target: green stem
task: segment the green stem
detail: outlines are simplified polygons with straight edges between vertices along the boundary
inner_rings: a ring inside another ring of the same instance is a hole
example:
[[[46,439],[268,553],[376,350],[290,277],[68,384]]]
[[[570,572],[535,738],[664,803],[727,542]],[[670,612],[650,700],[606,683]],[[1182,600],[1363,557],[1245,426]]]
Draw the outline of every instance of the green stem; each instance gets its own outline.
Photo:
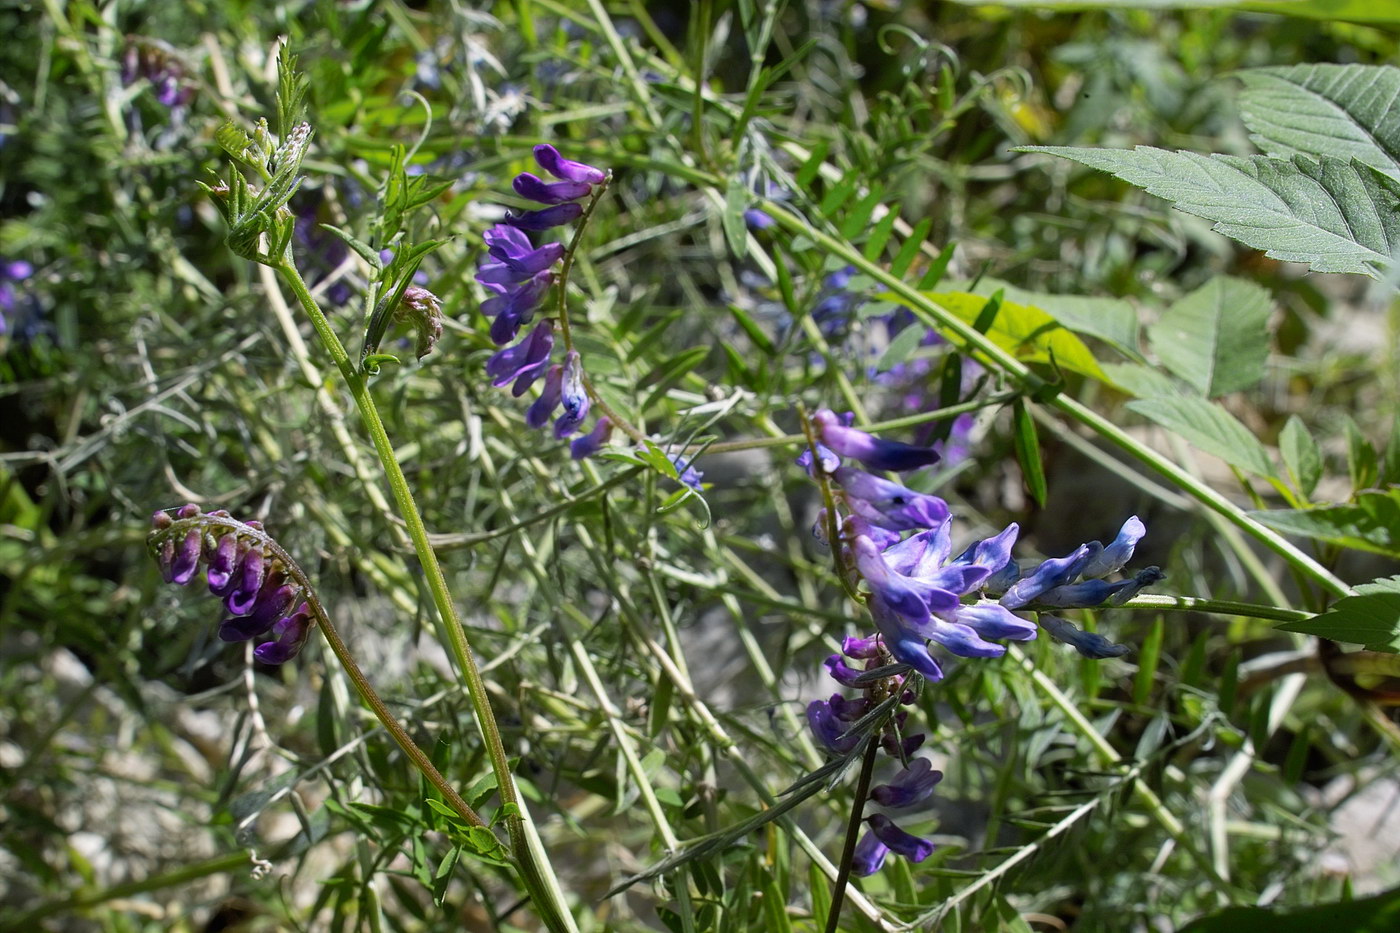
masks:
[[[861,827],[866,798],[869,793],[879,742],[872,736],[867,740],[843,847],[842,855],[832,894],[832,898],[827,918],[826,933],[836,933],[853,864],[854,855]]]
[[[1159,595],[1140,595],[1123,603],[1120,608],[1131,609],[1154,609],[1168,611],[1197,612],[1244,617],[1279,622],[1303,621],[1313,617],[1315,612],[1227,600]]]
[[[394,499],[422,567],[451,652],[463,678],[500,793],[513,854],[517,860],[521,877],[541,916],[551,930],[574,930],[573,921],[526,809],[518,793],[485,686],[424,523],[367,384],[367,377],[357,369],[288,255],[276,267],[305,310],[326,349],[345,380],[382,465]]]

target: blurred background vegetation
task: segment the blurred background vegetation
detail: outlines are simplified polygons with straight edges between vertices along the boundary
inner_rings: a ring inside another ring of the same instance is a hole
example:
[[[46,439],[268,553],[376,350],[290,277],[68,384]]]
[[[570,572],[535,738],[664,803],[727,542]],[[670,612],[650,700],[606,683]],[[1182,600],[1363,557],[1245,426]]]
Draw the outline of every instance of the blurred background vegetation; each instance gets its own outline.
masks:
[[[687,167],[818,214],[855,210],[832,193],[853,178],[927,238],[911,280],[951,245],[947,281],[992,277],[1035,292],[1126,300],[1146,326],[1172,301],[1225,272],[1270,291],[1274,342],[1264,383],[1228,402],[1266,442],[1298,413],[1322,441],[1332,499],[1346,498],[1345,419],[1383,446],[1400,402],[1395,310],[1357,278],[1310,275],[1242,248],[1115,179],[1012,149],[1030,143],[1252,152],[1234,107],[1231,71],[1269,64],[1394,61],[1398,17],[1359,23],[1226,9],[1061,11],[936,3],[787,1],[760,45],[768,4],[524,1],[512,3],[54,2],[0,5],[0,560],[0,928],[22,930],[533,929],[492,868],[463,864],[439,874],[447,847],[419,786],[318,646],[284,669],[265,669],[214,638],[214,603],[162,587],[142,544],[150,512],[189,501],[259,519],[308,567],[366,669],[450,778],[466,788],[486,771],[468,708],[436,639],[422,581],[324,356],[267,277],[226,250],[222,222],[195,185],[222,165],[213,131],[272,113],[278,37],[301,57],[317,136],[297,199],[299,261],[347,343],[358,347],[366,266],[317,223],[371,235],[394,144],[415,147],[411,166],[452,185],[406,221],[409,240],[452,236],[423,269],[449,315],[445,339],[423,362],[387,366],[374,386],[494,688],[494,702],[583,929],[679,928],[673,886],[696,892],[699,929],[818,929],[826,891],[794,831],[771,826],[686,871],[603,900],[612,884],[661,858],[664,843],[619,749],[631,742],[680,840],[736,823],[781,789],[819,761],[802,729],[801,704],[823,691],[819,663],[844,633],[862,630],[807,532],[817,504],[788,447],[700,457],[711,523],[693,501],[661,512],[675,484],[619,461],[570,462],[562,445],[525,434],[518,406],[481,377],[490,345],[471,270],[532,144],[543,141],[617,174],[580,255],[573,303],[595,379],[662,439],[680,444],[699,431],[723,441],[797,431],[794,404],[841,406],[843,379],[876,419],[936,408],[945,346],[923,347],[892,380],[874,290],[817,249],[756,228],[742,257],[725,236],[726,193],[688,182]],[[1396,787],[1387,715],[1327,681],[1310,645],[1257,621],[1139,611],[1104,618],[1128,659],[1089,663],[1042,639],[1018,659],[960,666],[922,701],[941,768],[934,860],[892,867],[864,886],[893,919],[945,911],[944,930],[1164,930],[1225,904],[1302,904],[1393,884]],[[1109,536],[1133,512],[1148,523],[1142,558],[1168,570],[1164,592],[1310,606],[1278,567],[1153,480],[1125,479],[1116,459],[1062,423],[1041,426],[1049,499],[1041,509],[1024,494],[1006,409],[976,411],[964,460],[928,482],[955,505],[958,541],[1018,520],[1026,557]],[[801,809],[795,827],[835,859],[850,793],[836,790]],[[1128,793],[1138,776],[1155,789],[1208,863],[1199,865]],[[1088,381],[1072,390],[1127,424],[1122,394]],[[1078,710],[1132,768],[1108,759],[1065,712]],[[1351,556],[1338,571],[1351,582],[1396,570]],[[1207,479],[1238,491],[1230,472],[1204,462]],[[793,283],[790,302],[770,270],[777,263]],[[849,908],[846,929],[876,928]],[[841,231],[867,245],[872,224]],[[700,62],[709,99],[696,106]]]

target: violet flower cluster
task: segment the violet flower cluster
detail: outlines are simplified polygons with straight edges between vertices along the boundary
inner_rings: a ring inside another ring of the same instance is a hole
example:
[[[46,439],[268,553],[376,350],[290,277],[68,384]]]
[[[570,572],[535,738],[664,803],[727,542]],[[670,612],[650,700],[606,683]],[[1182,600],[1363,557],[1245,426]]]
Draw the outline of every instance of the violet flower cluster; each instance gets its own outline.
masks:
[[[209,591],[222,599],[228,616],[219,624],[218,637],[226,643],[267,637],[254,648],[254,656],[264,664],[281,664],[296,656],[306,642],[313,622],[311,611],[300,586],[290,578],[288,568],[259,541],[224,524],[188,521],[203,518],[229,520],[229,512],[222,510],[204,513],[193,503],[177,509],[173,518],[167,511],[157,511],[152,518],[151,541],[164,581],[184,586],[194,580],[203,566]],[[242,523],[249,532],[261,532],[262,524],[255,521]]]
[[[839,694],[810,704],[807,715],[815,736],[832,751],[849,754],[863,739],[850,727],[882,700],[898,695],[900,703],[913,703],[915,692],[907,681],[915,672],[927,681],[938,682],[945,675],[930,646],[962,658],[993,658],[1005,654],[1003,642],[1035,639],[1038,626],[1019,612],[1121,604],[1164,576],[1153,566],[1115,583],[1103,579],[1123,569],[1146,531],[1138,517],[1130,517],[1107,547],[1094,540],[1065,555],[1023,569],[1010,555],[1019,530],[1015,523],[953,555],[948,503],[867,471],[905,472],[932,465],[939,457],[935,450],[880,439],[850,426],[850,419],[822,409],[813,416],[816,451],[804,451],[797,462],[833,485],[839,514],[819,517],[816,533],[825,539],[833,528],[853,587],[863,583],[877,634],[867,638],[847,638],[841,652],[825,661],[828,674],[841,685],[862,690],[864,696],[852,701]],[[882,749],[904,765],[892,782],[872,790],[871,799],[887,811],[914,807],[928,798],[941,775],[911,756],[924,736],[903,734],[905,712],[889,718],[880,739]],[[869,830],[858,845],[854,870],[864,875],[877,871],[891,849],[917,863],[932,851],[932,844],[901,829],[889,813],[877,812],[867,818]],[[1119,656],[1128,650],[1055,616],[1040,613],[1039,622],[1053,637],[1094,658]]]
[[[513,344],[521,328],[532,321],[543,298],[555,282],[554,268],[564,256],[565,246],[557,241],[535,246],[528,234],[572,223],[584,214],[581,200],[592,195],[595,186],[606,183],[607,175],[602,169],[563,158],[554,147],[546,144],[534,147],[536,163],[558,181],[546,181],[527,171],[514,178],[513,187],[520,196],[546,206],[536,211],[509,211],[504,220],[486,232],[487,254],[477,271],[476,281],[494,294],[482,304],[481,311],[492,320],[490,335],[493,342],[504,347],[487,361],[486,372],[497,388],[509,387],[516,398],[524,394],[542,377],[542,391],[526,411],[526,424],[538,430],[556,416],[552,432],[560,439],[576,434],[591,409],[578,352],[570,350],[561,363],[551,363],[554,344],[554,319],[542,318],[524,338]],[[609,418],[600,417],[592,431],[573,441],[570,449],[575,460],[593,454],[607,441],[613,427]]]

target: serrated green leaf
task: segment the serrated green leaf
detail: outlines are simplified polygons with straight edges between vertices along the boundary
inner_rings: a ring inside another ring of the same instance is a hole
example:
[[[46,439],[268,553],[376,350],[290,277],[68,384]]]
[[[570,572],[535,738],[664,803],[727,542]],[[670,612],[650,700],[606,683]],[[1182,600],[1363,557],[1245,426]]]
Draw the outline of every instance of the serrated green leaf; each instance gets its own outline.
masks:
[[[1275,627],[1281,630],[1313,635],[1339,641],[1365,645],[1369,650],[1395,653],[1400,650],[1400,576],[1379,579],[1356,587],[1356,595],[1343,597],[1326,612],[1303,621],[1283,623]]]
[[[1177,152],[1139,145],[1134,151],[1067,147],[1024,147],[1023,151],[1038,151],[1067,158],[1112,174],[1174,203],[1175,208],[1212,221],[1214,230],[1280,260],[1310,263],[1315,271],[1356,273],[1376,276],[1400,245],[1400,182],[1365,164],[1324,157],[1319,163],[1298,156],[1289,162],[1262,156],[1240,157]]]
[[[1178,434],[1195,447],[1247,472],[1266,477],[1277,478],[1277,473],[1265,447],[1247,428],[1218,404],[1199,397],[1177,396],[1141,399],[1128,403],[1128,408]]]
[[[1358,550],[1366,551],[1400,559],[1400,487],[1392,487],[1387,490],[1361,492],[1354,503],[1299,510],[1271,510],[1249,512],[1251,516],[1265,525],[1283,533],[1303,536]]]
[[[1080,339],[1040,308],[1011,301],[1003,301],[986,335],[1023,362],[1054,363],[1057,367],[1106,382],[1110,381],[1090,351]],[[971,325],[975,322],[987,304],[987,297],[965,292],[923,293]],[[885,294],[880,298],[900,303],[897,295]]]
[[[1148,333],[1155,354],[1167,368],[1208,398],[1250,388],[1263,377],[1269,339],[1267,324],[1271,308],[1269,293],[1253,283],[1225,276],[1218,276],[1172,304]]]
[[[1279,437],[1279,446],[1286,468],[1295,487],[1305,498],[1311,496],[1321,478],[1322,468],[1322,458],[1320,448],[1298,415],[1291,415],[1286,423]]]
[[[1239,98],[1242,118],[1251,131],[1251,138],[1266,155],[1285,159],[1300,154],[1316,159],[1325,155],[1345,161],[1356,159],[1400,179],[1400,109],[1393,106],[1400,95],[1400,69],[1386,66],[1319,64],[1302,64],[1293,66],[1250,69],[1237,73],[1245,87]]]

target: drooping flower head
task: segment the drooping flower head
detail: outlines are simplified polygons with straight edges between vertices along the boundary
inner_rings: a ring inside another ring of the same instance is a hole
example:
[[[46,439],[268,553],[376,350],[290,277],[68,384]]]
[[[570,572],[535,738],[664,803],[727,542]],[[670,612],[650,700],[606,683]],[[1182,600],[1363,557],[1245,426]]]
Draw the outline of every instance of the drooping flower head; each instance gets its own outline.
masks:
[[[239,522],[223,510],[204,513],[192,503],[171,512],[154,512],[148,544],[166,581],[182,586],[194,581],[202,565],[209,591],[222,600],[227,614],[217,630],[220,640],[231,642],[264,638],[254,649],[254,656],[263,663],[280,664],[296,656],[304,645],[314,622],[303,580],[257,521]]]

